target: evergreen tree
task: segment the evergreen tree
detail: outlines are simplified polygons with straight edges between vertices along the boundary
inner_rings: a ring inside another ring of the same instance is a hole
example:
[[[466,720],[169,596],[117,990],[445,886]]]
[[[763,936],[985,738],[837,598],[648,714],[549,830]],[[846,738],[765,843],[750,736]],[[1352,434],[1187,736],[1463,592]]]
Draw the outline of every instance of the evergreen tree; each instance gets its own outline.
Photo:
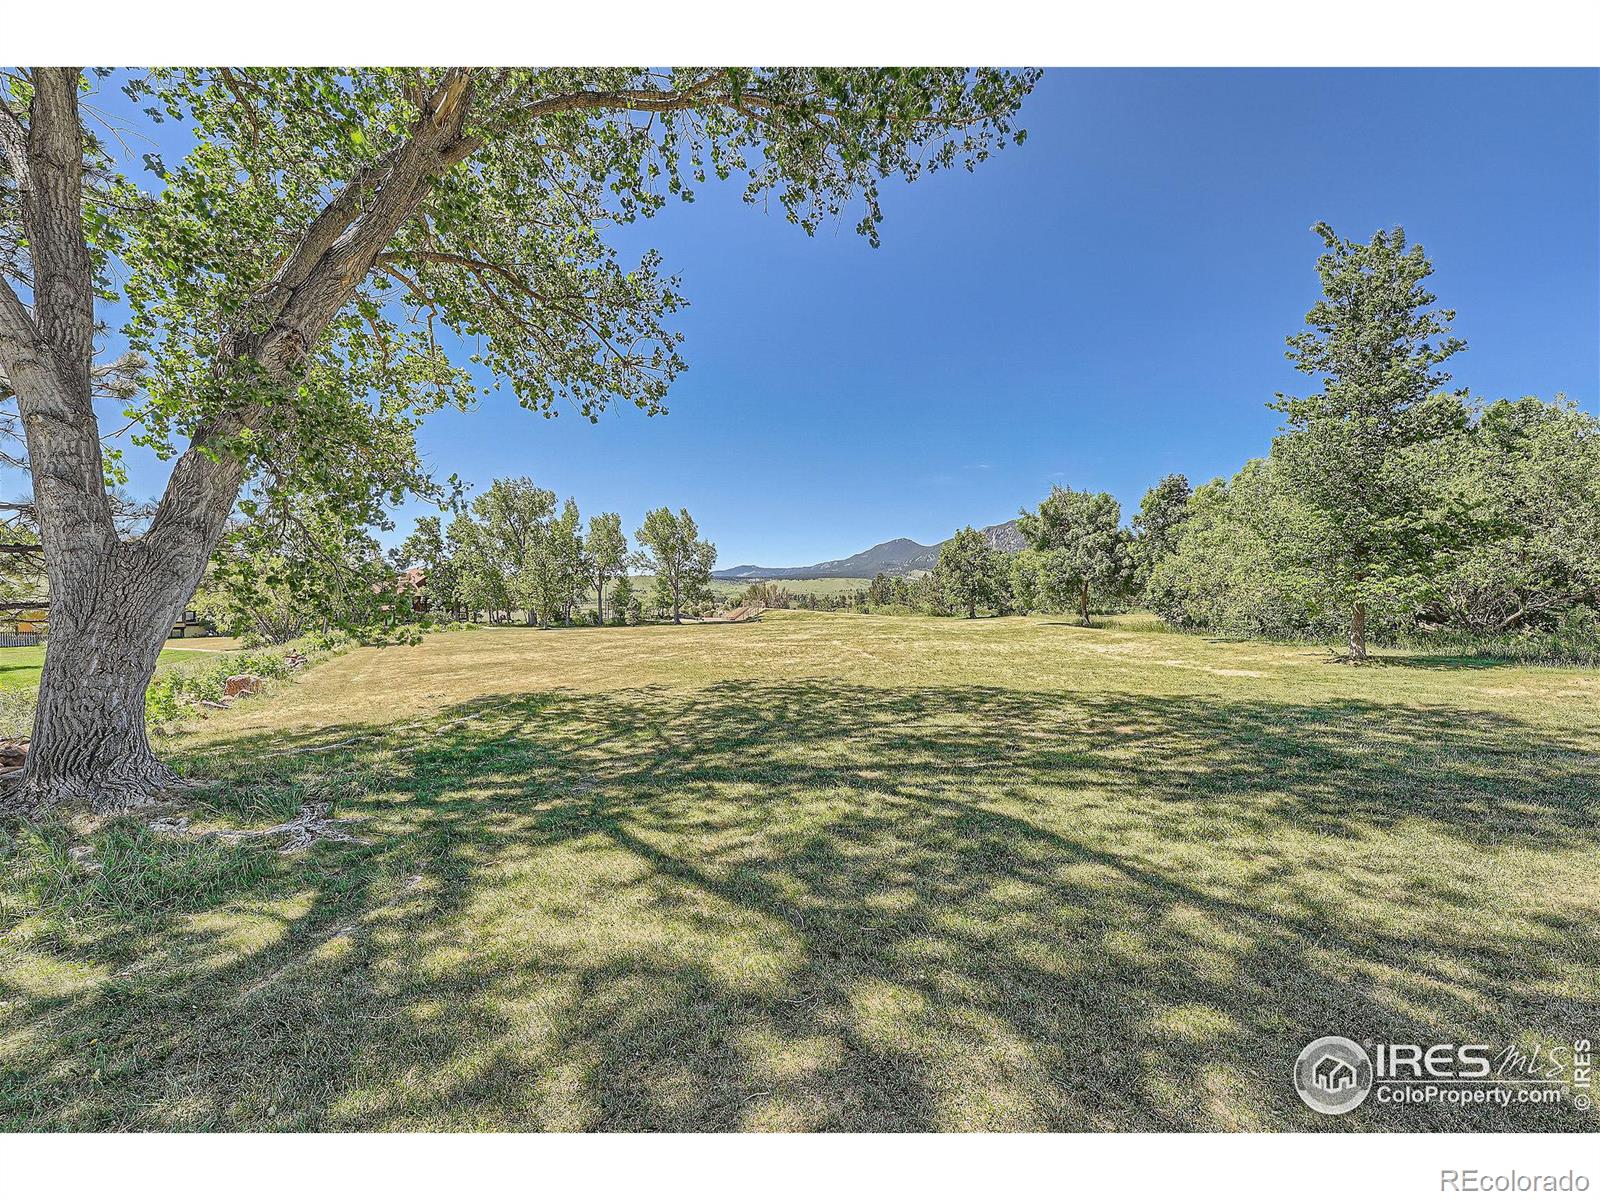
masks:
[[[622,574],[617,579],[612,591],[613,621],[617,624],[635,623],[630,619],[630,610],[636,610],[638,603],[632,582],[626,574]]]
[[[1302,518],[1285,548],[1304,566],[1320,575],[1333,602],[1345,612],[1349,660],[1364,660],[1370,609],[1412,606],[1425,594],[1451,544],[1452,523],[1436,489],[1440,442],[1465,427],[1466,413],[1461,397],[1436,392],[1450,377],[1438,367],[1466,344],[1449,334],[1455,312],[1431,307],[1437,299],[1424,285],[1434,269],[1419,245],[1408,245],[1403,229],[1377,233],[1365,244],[1343,240],[1324,222],[1314,227],[1325,248],[1316,265],[1324,296],[1307,312],[1307,329],[1289,338],[1287,356],[1301,372],[1320,378],[1321,390],[1304,398],[1279,394],[1272,407],[1285,415],[1285,432],[1275,440],[1272,453],[1281,480],[1295,496]]]

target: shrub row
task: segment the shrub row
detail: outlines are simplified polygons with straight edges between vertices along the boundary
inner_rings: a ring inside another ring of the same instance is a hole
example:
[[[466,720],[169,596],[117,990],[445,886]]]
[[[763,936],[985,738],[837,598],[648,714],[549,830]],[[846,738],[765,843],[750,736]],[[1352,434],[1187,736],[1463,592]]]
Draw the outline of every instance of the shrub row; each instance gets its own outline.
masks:
[[[316,633],[273,649],[249,649],[218,656],[207,662],[183,662],[158,673],[152,681],[146,695],[146,720],[153,725],[165,725],[177,720],[203,701],[220,702],[224,697],[225,683],[230,676],[246,674],[271,679],[285,678],[300,666],[341,653],[352,644],[352,639],[340,633]]]

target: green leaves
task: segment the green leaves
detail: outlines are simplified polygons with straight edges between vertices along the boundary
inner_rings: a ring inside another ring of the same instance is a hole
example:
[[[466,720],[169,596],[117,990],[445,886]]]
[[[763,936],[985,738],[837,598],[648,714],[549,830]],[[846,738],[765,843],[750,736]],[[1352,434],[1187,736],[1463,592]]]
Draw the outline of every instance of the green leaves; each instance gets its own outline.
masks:
[[[942,545],[934,574],[936,585],[951,606],[973,617],[979,605],[1000,607],[1005,597],[1006,583],[1002,557],[986,540],[981,532],[970,525],[957,532]]]
[[[635,537],[641,548],[636,558],[636,566],[655,576],[661,607],[669,610],[676,621],[684,605],[701,599],[705,593],[716,558],[716,546],[709,541],[700,538],[697,524],[685,508],[675,514],[667,507],[648,511]]]
[[[1376,610],[1404,610],[1418,605],[1442,570],[1456,527],[1438,518],[1437,465],[1467,422],[1463,397],[1436,392],[1450,377],[1438,368],[1465,343],[1448,335],[1454,312],[1432,308],[1437,298],[1423,286],[1434,269],[1419,246],[1408,244],[1402,228],[1377,232],[1367,245],[1340,239],[1325,222],[1314,227],[1326,249],[1316,263],[1324,294],[1306,315],[1307,329],[1288,338],[1288,356],[1304,373],[1322,376],[1322,391],[1304,398],[1279,395],[1272,407],[1285,414],[1285,431],[1274,443],[1272,455],[1278,477],[1298,507],[1297,535],[1288,542],[1301,566],[1319,575],[1334,606],[1370,605]]]
[[[84,134],[101,186],[84,214],[104,297],[126,305],[126,341],[149,362],[136,440],[166,458],[199,436],[202,456],[239,464],[265,500],[296,506],[312,496],[360,521],[409,490],[438,497],[413,445],[419,420],[444,406],[468,409],[485,389],[510,388],[525,408],[550,417],[566,407],[591,421],[616,402],[658,414],[684,362],[674,319],[688,301],[658,252],[623,262],[608,239],[617,226],[650,216],[709,177],[743,179],[746,201],[773,205],[809,233],[849,210],[876,245],[881,182],[980,160],[1018,136],[1013,120],[1039,72],[952,68],[523,68],[500,69],[163,68],[121,77],[121,88],[151,122],[182,122],[190,149],[174,162],[150,152],[120,176],[108,150]],[[459,130],[430,143],[444,107],[463,115]]]
[[[1032,551],[1037,552],[1038,578],[1035,591],[1039,602],[1062,610],[1076,608],[1086,624],[1091,596],[1113,598],[1125,593],[1132,583],[1133,563],[1130,534],[1120,527],[1120,506],[1111,494],[1083,492],[1056,486],[1035,512],[1022,512],[1017,524]]]

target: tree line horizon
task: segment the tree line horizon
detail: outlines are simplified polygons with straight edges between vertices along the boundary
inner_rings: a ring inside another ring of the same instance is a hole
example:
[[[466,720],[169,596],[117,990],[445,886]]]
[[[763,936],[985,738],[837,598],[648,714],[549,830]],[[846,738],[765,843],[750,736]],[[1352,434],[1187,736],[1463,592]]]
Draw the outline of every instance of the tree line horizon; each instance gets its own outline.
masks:
[[[1262,637],[1340,637],[1351,662],[1365,659],[1370,635],[1389,642],[1413,633],[1545,633],[1568,654],[1600,649],[1600,421],[1563,396],[1482,402],[1464,388],[1449,390],[1443,364],[1466,345],[1449,331],[1455,318],[1424,285],[1434,265],[1399,227],[1355,243],[1321,222],[1313,229],[1324,245],[1316,264],[1323,295],[1287,342],[1287,357],[1323,386],[1304,398],[1279,393],[1269,404],[1285,421],[1267,454],[1194,490],[1185,474],[1168,474],[1147,492],[1127,527],[1115,496],[1059,486],[1017,521],[1028,547],[1012,554],[997,550],[970,524],[945,541],[934,570],[922,578],[880,575],[855,593],[825,597],[797,594],[772,579],[751,582],[742,599],[766,605],[948,612],[1074,612],[1087,625],[1091,609],[1141,604],[1173,626]],[[693,597],[700,600],[706,579],[695,578]]]

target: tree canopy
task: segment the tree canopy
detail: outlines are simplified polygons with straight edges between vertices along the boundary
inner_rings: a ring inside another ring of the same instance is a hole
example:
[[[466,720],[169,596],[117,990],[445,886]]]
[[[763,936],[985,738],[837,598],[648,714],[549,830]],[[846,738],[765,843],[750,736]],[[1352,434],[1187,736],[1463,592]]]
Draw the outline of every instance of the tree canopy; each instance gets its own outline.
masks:
[[[1130,534],[1120,527],[1120,505],[1110,494],[1081,491],[1055,486],[1034,512],[1024,511],[1017,523],[1030,549],[1040,552],[1038,594],[1048,603],[1058,608],[1077,607],[1082,623],[1088,625],[1091,597],[1096,593],[1115,597],[1127,588],[1131,569]]]
[[[649,511],[635,536],[640,548],[637,558],[638,566],[655,577],[657,587],[675,623],[681,622],[682,609],[688,603],[698,600],[705,592],[716,557],[716,545],[700,537],[698,526],[686,509],[681,509],[675,514],[667,507]]]
[[[978,530],[970,525],[956,532],[941,548],[935,571],[936,583],[952,607],[964,610],[969,618],[975,617],[979,606],[1000,605],[1005,589],[1005,575],[1001,557]]]
[[[24,788],[33,807],[77,796],[115,807],[172,784],[136,717],[166,630],[192,594],[248,480],[268,502],[305,500],[365,524],[408,491],[439,492],[415,448],[416,425],[431,409],[474,402],[478,365],[529,408],[550,415],[563,400],[591,419],[613,401],[657,412],[683,363],[672,318],[685,301],[656,251],[622,263],[608,234],[713,180],[741,179],[747,201],[771,205],[809,233],[848,211],[862,235],[877,242],[883,182],[979,162],[1022,135],[1014,116],[1038,74],[990,69],[810,68],[191,68],[119,73],[50,67],[0,70],[0,374],[17,403],[33,477],[35,516],[51,586],[51,634]],[[102,311],[128,313],[118,331],[141,365],[128,419],[130,435],[175,463],[145,530],[126,541],[116,524],[94,395]],[[85,117],[82,94],[119,85],[149,123],[177,123],[190,138],[183,156],[128,162],[126,129],[107,137]]]

